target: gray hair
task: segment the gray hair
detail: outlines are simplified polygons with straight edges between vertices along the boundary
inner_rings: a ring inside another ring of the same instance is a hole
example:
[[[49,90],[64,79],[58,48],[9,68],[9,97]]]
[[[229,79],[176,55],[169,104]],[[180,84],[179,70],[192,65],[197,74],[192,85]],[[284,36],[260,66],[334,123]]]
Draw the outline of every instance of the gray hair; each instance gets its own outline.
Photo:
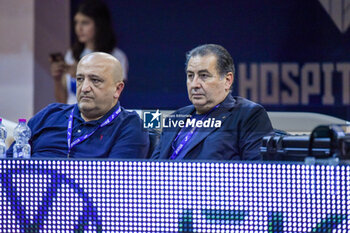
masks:
[[[197,47],[193,49],[186,53],[186,58],[185,69],[187,69],[188,63],[191,57],[200,56],[202,57],[211,54],[215,55],[217,59],[217,63],[216,67],[217,71],[221,77],[222,79],[228,72],[232,72],[234,77],[235,73],[235,70],[233,60],[231,56],[227,50],[223,47],[219,45],[213,44],[205,44]]]

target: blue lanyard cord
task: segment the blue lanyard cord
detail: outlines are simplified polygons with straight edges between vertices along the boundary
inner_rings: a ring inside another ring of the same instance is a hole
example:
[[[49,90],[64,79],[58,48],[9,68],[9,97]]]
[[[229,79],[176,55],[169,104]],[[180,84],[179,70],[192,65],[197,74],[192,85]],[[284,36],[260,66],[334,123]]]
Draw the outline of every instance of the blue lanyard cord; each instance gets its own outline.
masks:
[[[183,132],[184,132],[186,128],[185,127],[181,129],[179,133],[177,135],[172,144],[173,152],[171,156],[169,158],[173,160],[176,159],[185,146],[190,140],[194,134],[197,128],[195,125],[189,132],[188,132],[177,147],[176,150],[174,144],[178,139]],[[199,120],[202,121],[206,118],[207,118],[210,113],[211,113],[221,105],[219,104],[218,104],[210,111]],[[192,117],[191,118],[192,120]]]
[[[119,105],[119,108],[114,112],[103,122],[94,130],[90,133],[85,135],[78,138],[72,142],[71,141],[72,136],[73,120],[73,115],[75,106],[74,108],[73,108],[69,117],[68,125],[67,130],[67,135],[68,153],[68,158],[70,153],[70,152],[73,147],[82,142],[88,138],[93,134],[99,129],[107,125],[111,122],[119,115],[121,111],[121,107]]]

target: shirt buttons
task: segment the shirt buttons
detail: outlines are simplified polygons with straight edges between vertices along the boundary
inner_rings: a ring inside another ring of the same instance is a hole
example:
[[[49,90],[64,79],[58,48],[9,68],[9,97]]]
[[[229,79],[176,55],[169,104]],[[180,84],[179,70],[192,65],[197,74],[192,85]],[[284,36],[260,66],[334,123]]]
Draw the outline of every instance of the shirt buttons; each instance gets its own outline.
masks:
[[[77,132],[80,133],[81,133],[81,130],[79,128]]]

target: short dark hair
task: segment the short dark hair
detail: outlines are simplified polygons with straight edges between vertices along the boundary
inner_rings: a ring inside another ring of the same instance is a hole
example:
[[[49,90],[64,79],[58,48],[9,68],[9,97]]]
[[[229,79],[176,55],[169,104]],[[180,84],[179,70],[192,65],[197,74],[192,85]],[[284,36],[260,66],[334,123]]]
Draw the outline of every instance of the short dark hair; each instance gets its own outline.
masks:
[[[228,72],[232,72],[234,77],[235,73],[234,63],[232,58],[228,51],[223,47],[219,45],[215,44],[205,44],[197,47],[193,49],[186,53],[186,58],[185,69],[187,69],[188,63],[191,57],[200,56],[202,57],[211,54],[215,55],[217,59],[217,70],[220,76],[222,77],[228,73]]]
[[[94,21],[95,27],[94,50],[98,52],[102,52],[111,53],[117,45],[117,39],[114,33],[112,23],[111,16],[108,8],[106,4],[100,0],[84,0],[79,6],[77,12],[89,17]],[[81,54],[85,47],[84,43],[80,43],[76,37],[76,35],[74,32],[74,39],[75,41],[72,47],[73,56],[79,62]],[[74,30],[74,23],[73,28]]]

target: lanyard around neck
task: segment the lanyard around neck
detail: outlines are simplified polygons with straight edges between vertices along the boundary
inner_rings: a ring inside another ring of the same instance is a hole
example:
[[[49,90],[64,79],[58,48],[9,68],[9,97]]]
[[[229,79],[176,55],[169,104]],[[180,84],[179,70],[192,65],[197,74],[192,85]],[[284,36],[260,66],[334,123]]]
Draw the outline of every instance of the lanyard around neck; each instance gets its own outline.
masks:
[[[69,157],[71,149],[78,144],[82,142],[88,138],[93,134],[99,129],[107,125],[111,122],[119,115],[121,111],[121,107],[119,106],[117,110],[114,112],[104,121],[95,129],[90,133],[85,135],[78,138],[72,142],[71,141],[72,136],[73,120],[74,110],[76,106],[72,109],[72,110],[69,117],[67,131],[67,135],[68,153],[68,157]]]
[[[180,153],[188,142],[189,142],[197,128],[195,125],[188,133],[187,133],[178,146],[174,149],[172,154],[170,157],[170,159],[174,160],[174,159],[178,158],[178,157]],[[210,113],[211,113],[221,105],[219,104],[218,104],[211,110],[200,119],[200,121],[202,121],[206,119]],[[184,132],[185,128],[184,126],[177,135],[173,142],[173,143],[177,141],[181,134]]]

